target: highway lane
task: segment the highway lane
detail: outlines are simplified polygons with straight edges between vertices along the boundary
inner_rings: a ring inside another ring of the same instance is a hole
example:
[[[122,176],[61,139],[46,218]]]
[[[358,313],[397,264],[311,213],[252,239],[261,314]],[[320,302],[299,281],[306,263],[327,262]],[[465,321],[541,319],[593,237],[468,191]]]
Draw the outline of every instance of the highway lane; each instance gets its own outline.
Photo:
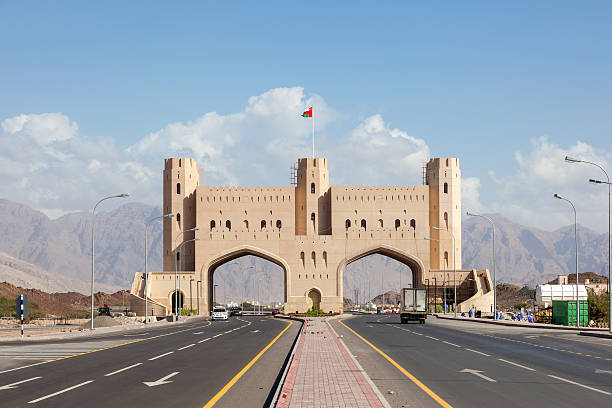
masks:
[[[398,316],[365,315],[342,321],[413,376],[443,402],[437,401],[396,367],[339,322],[332,323],[370,376],[393,406],[446,406],[461,407],[486,406],[505,407],[528,406],[572,406],[587,404],[594,407],[608,407],[612,405],[612,342],[604,339],[589,339],[559,331],[526,329],[435,319],[430,317],[425,325],[413,324],[400,325]]]
[[[298,325],[285,321],[258,317],[232,318],[228,321],[200,322],[157,331],[141,339],[130,338],[131,343],[108,349],[10,371],[0,372],[0,400],[4,406],[28,406],[59,407],[87,405],[93,407],[124,406],[173,406],[202,407],[225,388],[227,392],[217,400],[216,407],[228,406],[223,401],[241,399],[232,394],[255,388],[247,406],[262,406],[270,391],[299,329]],[[234,378],[241,372],[257,371],[259,375],[255,377],[246,374],[242,377]],[[126,339],[126,333],[103,338]],[[244,368],[259,355],[259,359],[249,368]],[[52,347],[54,342],[46,345]]]

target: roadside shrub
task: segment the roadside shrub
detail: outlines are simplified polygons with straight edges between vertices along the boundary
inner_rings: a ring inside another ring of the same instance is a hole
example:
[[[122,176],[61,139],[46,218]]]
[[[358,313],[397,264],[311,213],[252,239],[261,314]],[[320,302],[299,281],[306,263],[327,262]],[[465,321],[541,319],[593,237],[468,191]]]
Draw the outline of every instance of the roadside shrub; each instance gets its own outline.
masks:
[[[591,290],[588,294],[589,315],[590,319],[596,322],[608,322],[609,304],[609,296],[607,292],[605,292],[599,295],[594,294]]]

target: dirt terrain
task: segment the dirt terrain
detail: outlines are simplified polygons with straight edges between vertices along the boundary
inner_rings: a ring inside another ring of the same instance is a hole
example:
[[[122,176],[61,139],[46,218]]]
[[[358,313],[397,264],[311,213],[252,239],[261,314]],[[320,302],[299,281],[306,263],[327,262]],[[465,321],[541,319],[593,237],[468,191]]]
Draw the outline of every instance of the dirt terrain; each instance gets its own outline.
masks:
[[[25,289],[6,282],[0,282],[0,295],[13,300],[20,294],[27,294],[30,302],[34,302],[39,305],[43,313],[47,315],[60,316],[65,316],[73,314],[79,311],[89,311],[91,303],[91,297],[77,292],[49,293],[36,289]],[[122,304],[123,293],[125,293],[125,298],[128,299],[127,291],[119,291],[112,294],[97,292],[95,295],[95,305],[106,304],[110,306]]]

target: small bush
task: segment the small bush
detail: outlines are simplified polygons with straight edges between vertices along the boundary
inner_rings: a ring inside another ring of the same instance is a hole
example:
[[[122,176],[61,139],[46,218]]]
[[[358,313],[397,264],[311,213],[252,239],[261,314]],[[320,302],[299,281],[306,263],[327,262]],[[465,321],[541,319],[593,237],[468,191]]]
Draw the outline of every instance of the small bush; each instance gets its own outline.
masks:
[[[588,297],[589,311],[589,315],[590,319],[596,322],[608,322],[609,304],[609,296],[607,292],[597,295],[590,291],[589,290]]]

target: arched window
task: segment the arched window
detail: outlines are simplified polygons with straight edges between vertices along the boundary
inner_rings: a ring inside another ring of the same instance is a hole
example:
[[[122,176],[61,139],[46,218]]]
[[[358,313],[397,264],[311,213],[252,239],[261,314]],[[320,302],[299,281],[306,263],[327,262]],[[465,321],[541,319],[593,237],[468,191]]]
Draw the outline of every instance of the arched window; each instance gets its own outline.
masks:
[[[176,254],[176,258],[177,262],[180,262],[180,252],[177,251]]]
[[[311,213],[311,221],[315,221],[315,213]]]
[[[448,191],[448,184],[446,181],[444,184],[444,193],[446,193],[447,195]]]
[[[177,217],[176,219],[179,224],[181,220],[181,216],[180,213],[177,213]]]
[[[446,252],[445,250],[444,255],[445,268],[449,266],[448,265],[449,255],[447,251]]]
[[[261,220],[261,229],[267,228],[266,227],[266,222],[265,220]]]
[[[213,220],[211,220],[210,223],[210,228],[211,230],[216,227],[216,222]]]
[[[176,190],[177,194],[181,194],[180,183],[177,183],[176,188]]]
[[[315,191],[315,183],[311,183],[311,193],[313,193],[314,195]]]
[[[401,223],[399,219],[396,219],[395,222],[395,227],[396,229],[400,227],[401,225]]]
[[[416,221],[415,219],[411,219],[410,222],[410,227],[414,229],[416,229]]]
[[[230,220],[226,220],[226,221],[225,225],[228,230],[231,230],[231,222]]]
[[[362,219],[360,225],[362,226],[360,227],[366,229],[366,220],[364,219]]]
[[[277,229],[281,229],[282,225],[282,224],[281,220],[277,220],[276,223],[276,227]]]
[[[248,220],[244,220],[243,223],[243,227],[244,225],[245,230],[248,230],[249,226]]]
[[[384,224],[383,226],[383,220],[381,219],[378,220],[379,226],[381,228],[383,228]]]
[[[345,228],[347,229],[351,227],[351,221],[348,219],[346,219],[345,224]]]
[[[446,226],[447,230],[448,228],[448,213],[446,212],[444,212],[444,219]]]

